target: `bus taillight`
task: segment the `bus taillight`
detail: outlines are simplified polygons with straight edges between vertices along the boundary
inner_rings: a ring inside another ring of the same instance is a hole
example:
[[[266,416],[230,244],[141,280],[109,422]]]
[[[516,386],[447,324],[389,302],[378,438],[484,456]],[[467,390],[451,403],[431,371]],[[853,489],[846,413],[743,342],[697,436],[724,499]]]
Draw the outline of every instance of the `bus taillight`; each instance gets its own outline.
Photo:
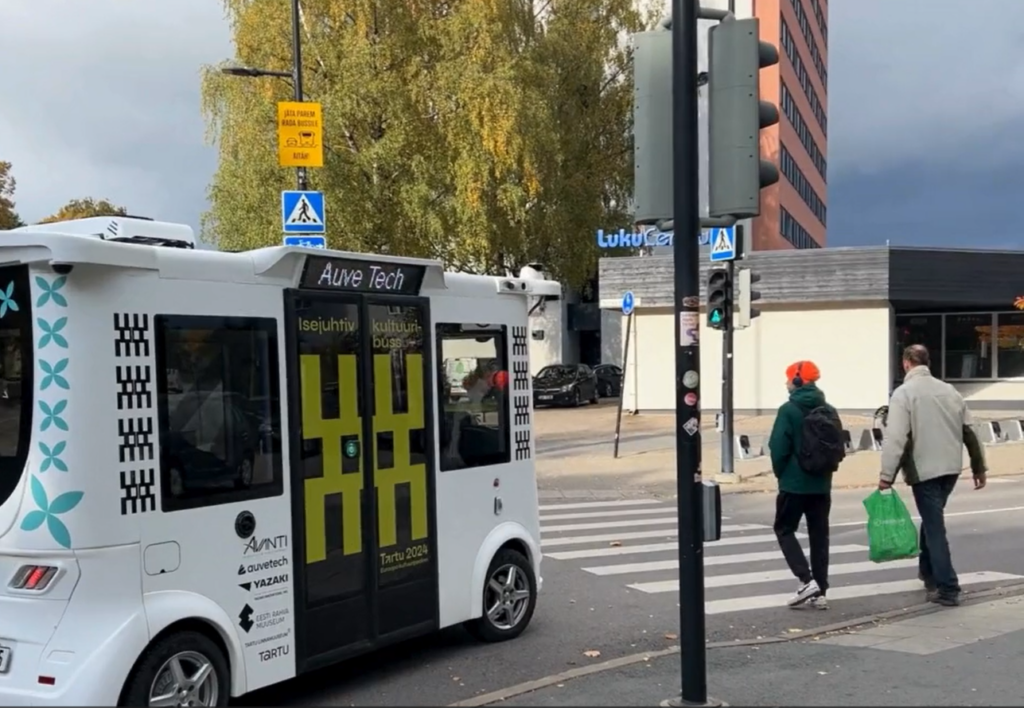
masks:
[[[46,589],[57,574],[58,568],[53,566],[35,565],[24,565],[17,572],[9,584],[10,589],[20,590],[35,591],[40,592]]]

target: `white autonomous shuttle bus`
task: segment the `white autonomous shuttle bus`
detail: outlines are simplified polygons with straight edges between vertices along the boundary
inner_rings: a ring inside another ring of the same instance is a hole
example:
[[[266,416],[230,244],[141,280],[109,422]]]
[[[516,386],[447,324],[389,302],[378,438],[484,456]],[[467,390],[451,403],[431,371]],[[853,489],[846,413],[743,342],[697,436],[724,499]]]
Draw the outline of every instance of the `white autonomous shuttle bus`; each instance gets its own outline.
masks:
[[[383,645],[464,622],[488,642],[516,637],[530,622],[541,583],[527,311],[561,292],[552,280],[444,273],[439,262],[290,247],[231,253],[197,250],[189,227],[129,218],[98,218],[27,227],[0,235],[0,705],[222,705],[239,695]]]

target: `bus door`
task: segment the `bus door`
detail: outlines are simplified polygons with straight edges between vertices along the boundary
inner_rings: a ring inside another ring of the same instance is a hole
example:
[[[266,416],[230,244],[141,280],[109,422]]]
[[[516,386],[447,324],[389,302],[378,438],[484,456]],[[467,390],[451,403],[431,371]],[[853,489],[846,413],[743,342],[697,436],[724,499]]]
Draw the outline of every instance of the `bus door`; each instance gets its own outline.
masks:
[[[437,627],[437,559],[435,541],[430,347],[427,298],[288,291],[286,305],[290,320],[289,385],[292,415],[292,470],[296,551],[296,623],[300,672],[376,645],[431,631]]]

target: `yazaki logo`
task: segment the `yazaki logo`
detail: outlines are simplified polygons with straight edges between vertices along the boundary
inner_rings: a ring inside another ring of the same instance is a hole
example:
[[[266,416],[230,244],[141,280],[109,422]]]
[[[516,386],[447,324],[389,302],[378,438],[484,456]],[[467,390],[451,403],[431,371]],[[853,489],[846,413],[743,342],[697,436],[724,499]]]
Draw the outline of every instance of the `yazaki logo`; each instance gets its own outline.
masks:
[[[261,538],[254,536],[247,541],[244,547],[243,555],[248,556],[259,555],[264,553],[284,550],[288,548],[288,535],[279,535],[277,536],[267,537]]]

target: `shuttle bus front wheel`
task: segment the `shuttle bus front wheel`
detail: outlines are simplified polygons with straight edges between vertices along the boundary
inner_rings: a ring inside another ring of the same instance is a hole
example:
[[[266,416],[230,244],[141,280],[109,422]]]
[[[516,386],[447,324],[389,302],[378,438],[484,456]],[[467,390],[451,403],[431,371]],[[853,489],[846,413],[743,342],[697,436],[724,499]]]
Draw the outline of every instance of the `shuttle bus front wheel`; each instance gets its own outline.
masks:
[[[183,631],[164,637],[148,648],[134,668],[124,691],[122,706],[227,706],[230,694],[230,677],[227,662],[221,649],[211,639],[200,633],[192,631]]]
[[[536,605],[537,587],[535,574],[527,558],[517,551],[507,548],[499,551],[491,561],[483,591],[483,615],[466,626],[475,637],[487,642],[501,642],[518,637],[526,628],[531,620]]]

